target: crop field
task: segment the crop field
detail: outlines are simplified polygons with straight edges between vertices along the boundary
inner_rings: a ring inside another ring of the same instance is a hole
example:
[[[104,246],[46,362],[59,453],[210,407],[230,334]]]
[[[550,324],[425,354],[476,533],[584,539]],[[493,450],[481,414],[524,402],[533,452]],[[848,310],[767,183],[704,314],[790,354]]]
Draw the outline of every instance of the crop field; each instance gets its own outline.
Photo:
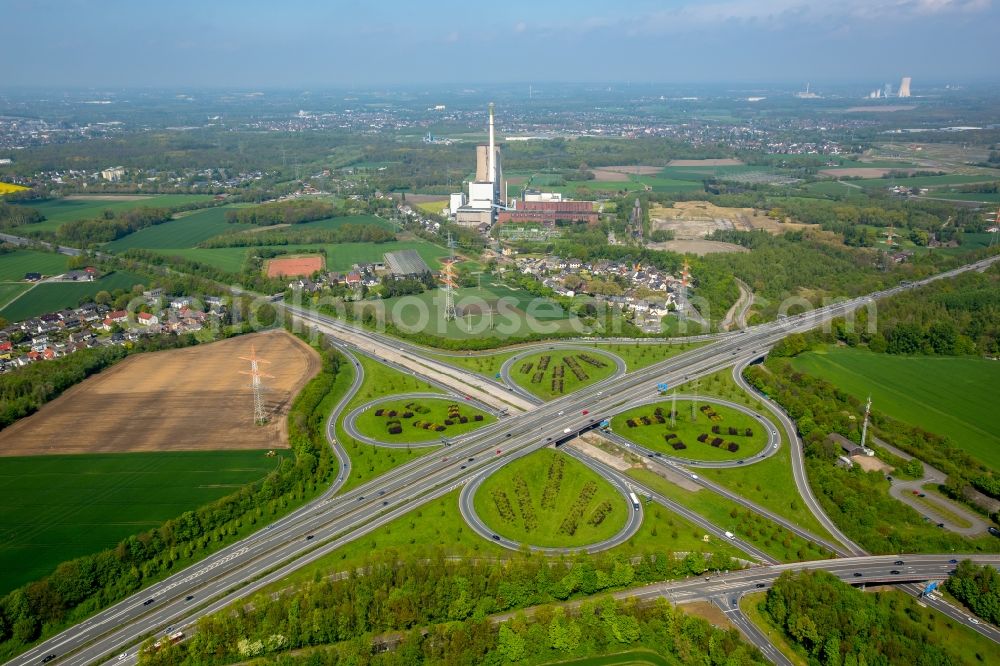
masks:
[[[378,441],[390,443],[438,443],[441,439],[458,436],[494,422],[496,417],[452,398],[446,399],[419,398],[379,403],[359,415],[355,424],[360,433]]]
[[[252,225],[226,223],[225,217],[226,208],[212,208],[186,213],[174,220],[140,230],[105,245],[103,249],[114,252],[119,252],[135,248],[157,250],[169,248],[191,248],[209,238],[230,231],[251,229]]]
[[[627,517],[625,500],[618,491],[582,463],[556,450],[543,449],[510,463],[486,479],[475,494],[474,503],[476,511],[485,524],[502,536],[520,542],[542,547],[573,547],[597,543],[614,535],[624,527]]]
[[[282,330],[236,337],[215,343],[133,356],[76,385],[32,415],[0,431],[0,457],[50,454],[283,448],[288,447],[286,415],[293,396],[319,370],[319,358],[309,346]],[[253,347],[273,378],[266,379],[265,408],[272,420],[262,427],[253,423],[253,400],[244,371],[249,370],[249,363],[241,358],[249,355]]]
[[[335,229],[347,224],[370,225],[392,230],[394,226],[392,222],[384,218],[373,215],[354,215],[350,216],[335,217],[283,227],[287,229]]]
[[[162,207],[166,208],[211,200],[212,195],[169,194],[148,196],[122,195],[96,195],[92,196],[82,195],[34,203],[21,204],[37,210],[47,217],[45,221],[25,227],[34,231],[54,231],[63,224],[75,220],[97,218],[106,210],[122,211],[142,207]]]
[[[957,192],[933,192],[932,195],[935,198],[940,198],[959,201],[967,201],[991,203],[1000,203],[1000,192],[992,193]]]
[[[235,489],[267,475],[289,452],[279,452],[276,457],[267,457],[264,450],[164,452],[7,457],[0,467],[0,594],[49,573],[58,563],[112,546],[132,534],[158,526],[166,520],[232,493]]]
[[[861,400],[871,393],[874,409],[900,420],[948,437],[957,445],[995,470],[1000,471],[1000,412],[994,404],[994,389],[1000,385],[1000,364],[986,359],[918,356],[908,357],[873,353],[863,350],[844,348],[827,348],[821,351],[804,353],[793,360],[794,367],[803,372],[826,379]]]
[[[12,300],[31,288],[31,284],[12,282],[2,282],[0,285],[0,309],[6,306]]]
[[[28,189],[26,187],[14,184],[4,182],[0,182],[0,196],[16,192],[22,191]]]
[[[563,396],[607,378],[613,374],[616,366],[612,359],[597,352],[585,352],[578,350],[564,350],[555,350],[538,352],[515,362],[510,372],[511,377],[518,385],[543,399],[547,400]]]
[[[130,290],[133,285],[143,283],[144,279],[136,275],[122,271],[117,271],[92,282],[57,282],[38,284],[32,289],[30,295],[18,299],[0,311],[0,316],[12,322],[19,321],[57,310],[76,307],[83,298],[89,300],[101,290],[112,291],[116,289]]]
[[[416,250],[432,270],[438,269],[440,259],[448,256],[448,249],[418,240],[412,241],[393,241],[385,243],[373,243],[369,242],[316,245],[276,246],[274,248],[286,250],[290,253],[310,253],[322,249],[326,250],[326,265],[328,270],[343,272],[349,270],[354,263],[381,262],[386,252],[410,249]],[[170,256],[177,256],[206,264],[230,273],[237,273],[241,270],[247,251],[256,248],[193,248],[155,249],[158,253]]]
[[[619,435],[650,449],[674,456],[696,460],[736,460],[756,455],[766,446],[768,439],[764,426],[757,420],[737,410],[710,402],[698,403],[688,400],[664,401],[632,409],[611,418],[612,428]],[[671,413],[676,416],[671,426]]]
[[[0,281],[13,282],[22,280],[27,272],[38,272],[45,276],[57,275],[66,272],[68,256],[49,252],[19,249],[8,253],[0,254]]]

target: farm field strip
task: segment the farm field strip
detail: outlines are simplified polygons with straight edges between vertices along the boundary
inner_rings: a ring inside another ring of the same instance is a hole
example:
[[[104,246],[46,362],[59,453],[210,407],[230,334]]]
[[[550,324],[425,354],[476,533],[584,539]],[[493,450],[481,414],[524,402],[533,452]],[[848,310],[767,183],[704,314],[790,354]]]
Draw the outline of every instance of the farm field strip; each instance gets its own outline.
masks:
[[[47,218],[42,222],[25,226],[25,231],[56,231],[58,227],[67,222],[83,219],[97,218],[106,210],[122,211],[142,207],[161,207],[168,208],[193,203],[199,203],[211,200],[211,195],[168,194],[137,198],[132,196],[115,199],[113,194],[100,198],[65,198],[21,205],[33,208],[42,213]]]
[[[871,393],[874,409],[893,417],[948,437],[959,446],[995,470],[1000,470],[1000,413],[993,404],[992,387],[1000,386],[1000,365],[992,361],[974,358],[906,357],[877,354],[864,350],[829,348],[820,353],[808,352],[793,359],[794,367],[803,372],[824,378],[863,401]]]
[[[91,300],[98,292],[103,290],[111,292],[116,289],[130,290],[134,285],[147,282],[139,276],[123,271],[117,271],[92,282],[50,282],[35,285],[29,298],[19,298],[0,310],[0,316],[10,321],[19,321],[50,312],[78,306],[81,300]]]

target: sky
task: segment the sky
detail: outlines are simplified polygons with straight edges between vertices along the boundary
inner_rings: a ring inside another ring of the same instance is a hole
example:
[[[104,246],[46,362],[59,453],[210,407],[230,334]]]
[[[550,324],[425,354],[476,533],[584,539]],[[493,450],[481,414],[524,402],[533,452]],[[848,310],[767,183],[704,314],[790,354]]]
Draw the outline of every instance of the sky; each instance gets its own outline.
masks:
[[[1000,8],[991,0],[509,0],[489,2],[438,0],[165,0],[0,0],[0,62],[4,62],[0,86],[121,87],[143,86],[287,88],[442,84],[476,86],[507,82],[803,83],[880,83],[908,75],[919,81],[963,83],[1000,80]]]

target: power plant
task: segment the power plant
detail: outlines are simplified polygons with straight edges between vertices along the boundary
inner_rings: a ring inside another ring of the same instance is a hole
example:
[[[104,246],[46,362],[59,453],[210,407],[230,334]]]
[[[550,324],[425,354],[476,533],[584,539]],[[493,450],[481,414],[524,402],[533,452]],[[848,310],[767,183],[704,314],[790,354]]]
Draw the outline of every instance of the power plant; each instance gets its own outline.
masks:
[[[491,226],[495,220],[496,209],[505,205],[506,186],[503,178],[499,147],[495,143],[494,120],[494,104],[490,103],[488,109],[488,144],[476,146],[477,162],[475,180],[468,184],[468,198],[462,193],[453,193],[450,197],[450,212],[455,218],[455,222],[463,226],[478,227],[482,225]]]

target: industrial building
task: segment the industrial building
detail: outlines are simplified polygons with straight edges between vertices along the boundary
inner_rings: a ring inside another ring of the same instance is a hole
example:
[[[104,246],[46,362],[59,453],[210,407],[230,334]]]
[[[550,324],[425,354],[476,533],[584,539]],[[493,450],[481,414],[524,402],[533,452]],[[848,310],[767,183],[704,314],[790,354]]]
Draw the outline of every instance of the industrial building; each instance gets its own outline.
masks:
[[[597,224],[599,215],[591,201],[559,201],[517,201],[513,209],[499,211],[497,218],[497,223],[539,223],[549,227],[554,226],[559,222]]]
[[[402,250],[384,253],[385,266],[389,273],[395,277],[417,277],[430,272],[430,268],[420,256],[416,250]]]
[[[476,149],[477,162],[475,180],[468,184],[468,196],[466,200],[464,193],[453,193],[450,198],[450,212],[454,217],[457,224],[470,227],[491,226],[494,220],[497,207],[505,204],[506,185],[503,179],[500,152],[499,147],[495,145],[494,124],[494,105],[490,102],[488,123],[489,139],[488,145],[479,145]]]

